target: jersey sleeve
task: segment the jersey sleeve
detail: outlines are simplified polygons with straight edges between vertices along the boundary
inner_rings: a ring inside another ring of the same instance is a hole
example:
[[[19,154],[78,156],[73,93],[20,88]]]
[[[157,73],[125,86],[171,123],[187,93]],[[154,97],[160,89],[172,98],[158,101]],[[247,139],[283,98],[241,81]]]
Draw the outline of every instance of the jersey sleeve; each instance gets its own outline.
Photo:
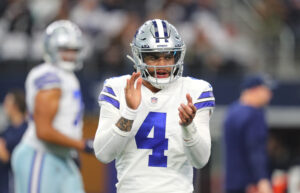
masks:
[[[197,109],[197,111],[200,111],[209,109],[213,110],[213,109],[215,106],[215,98],[213,93],[213,89],[211,85],[207,82],[206,81],[202,81],[202,88],[199,88],[199,91],[195,92],[195,97],[197,97],[195,101],[194,100],[194,104]]]
[[[45,90],[55,88],[61,88],[61,82],[62,82],[59,76],[54,72],[45,72],[43,73],[42,73],[34,79],[33,83],[36,89],[39,90]]]
[[[191,164],[196,168],[202,168],[208,161],[210,156],[211,146],[211,140],[209,122],[211,114],[208,109],[196,113],[196,115],[192,123],[186,127],[182,127],[183,131],[183,139],[184,149],[187,157]]]
[[[211,140],[209,122],[212,114],[211,110],[212,111],[215,105],[215,99],[213,93],[213,89],[211,85],[207,82],[203,80],[194,79],[190,78],[188,84],[189,84],[188,91],[193,99],[193,102],[197,110],[196,114],[191,124],[187,126],[182,126],[182,130],[184,149],[186,155],[191,164],[196,168],[201,168],[205,166],[209,159],[211,150]]]
[[[118,93],[118,89],[113,87],[113,83],[112,83],[111,79],[107,79],[104,83],[102,91],[100,93],[98,100],[99,105],[102,106],[104,104],[108,104],[112,105],[112,107],[119,110],[120,108],[120,102],[117,95]]]
[[[121,131],[116,125],[117,121],[121,118],[120,107],[120,102],[118,96],[120,94],[118,91],[118,87],[112,85],[116,85],[120,86],[119,82],[115,82],[110,79],[105,81],[102,91],[100,93],[98,101],[100,106],[101,106],[98,126],[94,141],[94,147],[96,158],[100,161],[104,163],[108,163],[110,162],[120,155],[125,148],[128,142],[131,138],[130,136],[131,132]]]

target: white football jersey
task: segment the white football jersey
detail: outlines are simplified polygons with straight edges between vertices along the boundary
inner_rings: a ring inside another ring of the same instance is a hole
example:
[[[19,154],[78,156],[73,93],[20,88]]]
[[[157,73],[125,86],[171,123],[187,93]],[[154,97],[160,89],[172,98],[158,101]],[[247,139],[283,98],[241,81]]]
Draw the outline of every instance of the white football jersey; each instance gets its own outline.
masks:
[[[162,193],[166,192],[179,193],[189,193],[193,192],[193,168],[184,151],[182,129],[179,123],[179,114],[178,109],[181,103],[187,104],[186,93],[190,94],[198,111],[212,109],[215,105],[215,103],[211,85],[205,81],[196,79],[189,77],[181,77],[166,88],[156,93],[152,93],[149,89],[142,85],[141,89],[142,95],[142,100],[138,110],[137,116],[133,123],[129,141],[123,151],[116,158],[116,168],[118,172],[118,179],[117,188],[119,193]],[[126,106],[124,89],[126,85],[126,79],[130,78],[129,74],[121,77],[112,78],[105,81],[103,89],[100,94],[99,99],[99,104],[104,106],[110,105],[110,108],[117,110],[120,114],[110,123],[114,125],[120,117],[122,111]],[[207,136],[210,141],[210,135],[208,130],[202,134]],[[107,128],[100,128],[97,133],[102,130]]]
[[[79,82],[74,73],[70,71],[66,71],[60,68],[50,64],[44,63],[32,69],[29,73],[27,77],[25,85],[26,89],[26,101],[30,118],[29,121],[28,128],[23,138],[23,142],[27,143],[36,148],[43,151],[48,151],[65,156],[68,155],[69,148],[47,143],[37,138],[35,124],[33,118],[33,114],[35,106],[35,97],[39,91],[44,90],[55,88],[60,88],[62,93],[59,104],[58,110],[54,119],[52,126],[60,132],[69,137],[76,139],[81,139],[82,135],[82,127],[83,104],[81,94],[80,86]]]

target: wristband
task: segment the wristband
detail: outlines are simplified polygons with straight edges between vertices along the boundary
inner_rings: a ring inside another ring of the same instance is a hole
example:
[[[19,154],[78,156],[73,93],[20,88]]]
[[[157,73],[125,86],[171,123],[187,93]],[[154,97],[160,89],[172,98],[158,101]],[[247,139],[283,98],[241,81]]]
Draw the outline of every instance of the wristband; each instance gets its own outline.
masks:
[[[136,118],[137,112],[139,110],[135,109],[135,110],[130,108],[127,106],[126,106],[121,113],[121,117],[122,117],[129,120],[134,120]]]
[[[194,122],[191,122],[189,125],[181,127],[183,128],[183,133],[182,131],[183,137],[183,139],[186,141],[192,141],[195,137],[195,135],[197,131],[196,126]]]

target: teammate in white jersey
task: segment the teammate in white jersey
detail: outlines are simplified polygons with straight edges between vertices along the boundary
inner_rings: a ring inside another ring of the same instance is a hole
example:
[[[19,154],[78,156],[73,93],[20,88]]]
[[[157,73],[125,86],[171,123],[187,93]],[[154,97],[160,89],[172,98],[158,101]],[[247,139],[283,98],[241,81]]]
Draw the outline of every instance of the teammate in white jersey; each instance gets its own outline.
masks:
[[[193,167],[200,168],[207,163],[210,155],[211,141],[209,127],[209,122],[215,103],[212,88],[208,82],[187,77],[182,77],[183,63],[185,52],[185,44],[173,25],[164,20],[155,19],[145,22],[137,31],[131,44],[133,56],[132,60],[136,71],[131,75],[107,79],[99,97],[99,103],[101,107],[99,123],[94,143],[95,156],[102,162],[107,163],[115,159],[118,181],[116,186],[118,193],[193,193]]]
[[[70,21],[64,20],[53,22],[47,27],[44,40],[45,62],[32,69],[29,73],[26,80],[26,101],[30,118],[28,128],[21,142],[13,153],[12,163],[15,180],[16,193],[22,193],[26,192],[31,193],[83,193],[84,189],[80,173],[73,160],[70,154],[73,149],[80,150],[92,153],[93,151],[90,141],[82,139],[82,125],[83,105],[79,82],[73,71],[81,68],[82,35],[80,29]]]

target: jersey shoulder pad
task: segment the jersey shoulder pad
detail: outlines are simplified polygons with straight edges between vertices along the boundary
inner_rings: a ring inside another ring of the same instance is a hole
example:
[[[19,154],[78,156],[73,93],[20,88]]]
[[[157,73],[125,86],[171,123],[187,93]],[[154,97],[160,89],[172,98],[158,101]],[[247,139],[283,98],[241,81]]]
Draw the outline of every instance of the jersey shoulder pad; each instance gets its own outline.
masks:
[[[42,64],[32,69],[29,73],[27,78],[35,88],[35,89],[40,90],[50,89],[55,88],[60,88],[61,86],[61,79],[57,70],[53,65],[47,64]]]
[[[186,92],[190,93],[191,96],[194,104],[197,109],[197,110],[201,110],[209,108],[213,108],[215,105],[215,98],[213,92],[213,88],[210,83],[204,80],[192,78],[193,77],[186,77],[185,84],[188,85],[184,87],[188,88],[188,91]]]
[[[102,90],[100,93],[98,100],[99,104],[101,105],[104,103],[108,103],[112,105],[114,107],[118,109],[120,108],[120,102],[119,97],[121,92],[123,92],[126,85],[127,79],[130,78],[130,75],[125,75],[123,76],[115,77],[107,79],[104,82]]]

